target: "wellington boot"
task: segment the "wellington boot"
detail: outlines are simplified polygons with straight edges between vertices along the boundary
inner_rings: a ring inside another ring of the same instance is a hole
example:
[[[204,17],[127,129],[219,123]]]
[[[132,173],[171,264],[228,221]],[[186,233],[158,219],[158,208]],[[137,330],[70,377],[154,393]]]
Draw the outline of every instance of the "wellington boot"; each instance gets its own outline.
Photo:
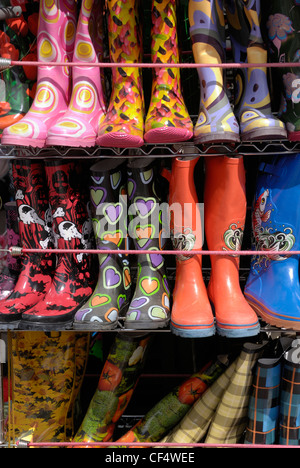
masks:
[[[279,414],[279,431],[278,443],[282,446],[299,446],[300,442],[300,434],[298,421],[300,417],[300,397],[298,389],[300,382],[300,368],[298,356],[299,348],[298,340],[295,340],[296,347],[292,347],[285,355],[284,357],[281,381],[280,407]]]
[[[8,253],[5,260],[5,266],[0,275],[0,300],[7,298],[13,290],[16,284],[18,277],[20,273],[21,263],[21,259]],[[18,214],[16,202],[8,202],[5,204],[6,220],[6,226],[7,248],[11,249],[15,247],[20,247],[20,240],[18,224]]]
[[[255,240],[254,250],[263,250],[274,251],[274,255],[270,254],[257,256],[253,255],[250,271],[244,291],[248,302],[262,319],[267,323],[275,326],[300,330],[300,293],[299,270],[299,255],[285,255],[286,251],[300,250],[298,234],[300,223],[298,202],[300,190],[300,154],[284,156],[275,156],[267,163],[262,163],[259,169],[254,204],[252,212],[252,233]]]
[[[142,54],[142,41],[139,21],[138,0],[128,0],[125,2],[121,0],[107,0],[109,49],[110,55],[110,59],[112,63],[120,63],[120,67],[112,67],[112,90],[106,116],[104,120],[99,127],[96,143],[101,146],[116,147],[139,147],[143,145],[144,121],[144,97],[142,83],[142,74],[140,68],[134,67],[126,67],[126,63],[140,63]]]
[[[47,132],[50,126],[66,111],[70,96],[70,72],[68,67],[40,65],[37,72],[37,89],[32,105],[24,117],[18,122],[4,129],[2,139],[2,145],[17,145],[37,147],[44,147],[46,143]],[[38,51],[38,62],[70,62],[73,54],[76,24],[76,3],[68,0],[55,0],[51,2],[40,0],[39,25],[37,37]]]
[[[147,143],[169,143],[190,140],[193,136],[193,125],[184,101],[181,89],[180,68],[161,68],[153,68],[153,75],[151,101],[145,122],[145,133],[144,138]],[[152,3],[151,53],[152,63],[160,63],[167,64],[168,67],[173,63],[179,63],[179,51],[178,47],[176,5],[177,0],[167,0],[161,1],[153,0]]]
[[[11,351],[11,357],[10,361],[12,380],[12,408],[10,414],[9,426],[11,429],[8,434],[13,444],[23,439],[33,442],[68,442],[74,435],[74,421],[72,415],[77,397],[84,377],[89,348],[89,333],[57,332],[48,333],[40,332],[18,331],[9,334],[9,344]]]
[[[223,8],[223,0],[204,0],[200,2],[196,0],[189,0],[189,11],[190,33],[194,58],[196,63],[208,65],[208,67],[197,68],[201,87],[200,109],[198,118],[194,128],[194,142],[199,143],[230,142],[232,143],[239,142],[239,126],[230,104],[224,83],[223,70],[218,67],[209,67],[209,64],[217,65],[225,62],[225,22]]]
[[[212,251],[239,251],[241,247],[246,213],[245,177],[244,165],[242,157],[230,157],[224,156],[218,157],[211,157],[205,158],[205,191],[204,195],[205,217],[205,231],[208,249]],[[259,334],[260,328],[257,316],[247,302],[242,292],[239,281],[239,255],[223,255],[211,254],[211,275],[208,287],[208,295],[215,311],[217,331],[220,335],[232,338],[252,336]]]
[[[251,387],[253,380],[253,373],[258,360],[262,356],[267,343],[263,341],[258,343],[246,342],[243,345],[240,353],[235,362],[236,363],[234,372],[230,379],[227,387],[224,391],[212,417],[208,431],[205,440],[205,444],[236,444],[240,442],[246,428],[249,397],[251,392]],[[209,402],[209,410],[215,395],[208,395],[206,401]],[[199,410],[203,410],[205,406],[201,408],[201,403]],[[207,413],[204,410],[204,418]]]
[[[290,349],[293,338],[283,336],[281,339],[270,340],[270,345],[266,347],[263,355],[258,361],[254,371],[254,375],[248,408],[248,420],[244,443],[249,444],[274,445],[277,441],[280,400],[280,391],[283,359],[286,352]]]
[[[90,188],[91,208],[96,245],[98,249],[122,250],[126,249],[127,223],[126,187],[127,180],[124,171],[124,162],[117,159],[98,162],[91,167],[91,184]],[[98,281],[93,293],[86,303],[78,310],[75,316],[73,327],[77,329],[81,328],[95,330],[117,328],[119,316],[123,316],[130,302],[131,282],[129,262],[125,254],[108,254],[102,253],[98,255],[99,263]]]
[[[176,255],[176,274],[171,317],[171,329],[174,334],[184,337],[206,337],[215,334],[214,318],[212,312],[202,274],[202,257],[198,254],[193,255],[190,251],[202,249],[203,241],[203,222],[194,182],[194,170],[199,158],[185,159],[177,158],[173,161],[170,185],[170,196],[169,200],[171,225],[171,234],[174,250],[183,250],[182,255]]]
[[[262,0],[262,12],[266,25],[269,50],[269,61],[274,63],[279,62],[285,62],[290,63],[299,62],[300,36],[300,12],[299,5],[292,0],[286,0],[283,2],[279,0],[274,0],[270,2],[267,0]],[[285,123],[289,141],[300,141],[300,112],[299,83],[300,75],[298,67],[292,67],[288,66],[272,70],[274,87],[275,92],[281,93],[282,97],[278,113],[278,117]],[[273,96],[274,100],[277,97]]]
[[[159,187],[157,169],[154,163],[146,158],[138,158],[131,161],[128,165],[128,172],[127,187],[129,202],[128,212],[129,218],[128,233],[132,240],[136,250],[152,251],[163,250],[165,245],[164,230],[166,226],[160,204],[161,200],[158,191]],[[170,318],[170,293],[166,273],[164,256],[160,253],[154,254],[141,253],[136,255],[137,273],[135,290],[126,315],[124,324],[125,328],[140,329],[155,329],[167,326]]]
[[[116,335],[101,373],[97,387],[89,405],[87,412],[72,442],[82,442],[82,449],[86,443],[104,442],[112,440],[114,431],[117,423],[130,402],[147,357],[147,353],[151,344],[151,335],[143,333],[121,333]]]
[[[50,249],[54,247],[54,237],[52,229],[52,218],[48,195],[46,177],[42,163],[23,160],[13,160],[13,179],[16,195],[16,202],[18,209],[20,243],[23,248],[32,249]],[[0,302],[0,329],[17,328],[23,312],[31,308],[44,298],[50,287],[54,273],[55,263],[55,254],[25,253],[21,259],[21,270],[16,284],[12,293],[5,299]]]
[[[74,316],[78,308],[82,306],[93,291],[94,283],[92,272],[91,256],[83,253],[63,253],[58,255],[56,268],[51,286],[42,301],[37,306],[32,308],[22,315],[22,320],[20,324],[21,329],[40,330],[66,329],[72,326]],[[46,161],[45,167],[49,192],[49,199],[54,221],[54,228],[58,249],[78,249],[82,250],[91,248],[92,236],[92,223],[88,213],[88,193],[85,193],[85,182],[83,178],[83,173],[79,162]]]
[[[39,6],[38,2],[27,2],[26,4],[11,6],[10,0],[5,0],[1,2],[0,21],[0,54],[1,58],[16,61],[28,61],[37,60],[35,43],[36,39],[38,12]],[[26,65],[22,66],[18,65],[13,67],[1,68],[0,77],[0,134],[3,129],[19,121],[28,111],[32,103],[34,90],[36,83],[36,67],[31,67]]]
[[[79,146],[88,147],[94,146],[95,144],[99,123],[104,119],[105,110],[104,97],[101,82],[101,74],[98,67],[86,67],[74,66],[72,69],[72,95],[68,109],[64,115],[48,130],[47,145],[57,145],[77,147]],[[102,0],[84,0],[81,5],[80,15],[78,20],[74,50],[73,62],[91,63],[92,64],[103,61],[103,27]]]
[[[240,136],[242,141],[261,140],[268,139],[270,140],[286,138],[286,131],[284,123],[273,115],[271,109],[271,103],[266,71],[266,67],[256,68],[238,69],[235,78],[235,100],[234,111],[240,126]],[[260,27],[260,0],[248,1],[225,0],[226,11],[233,52],[233,58],[235,63],[247,63],[264,64],[268,62],[267,51],[262,39]]]

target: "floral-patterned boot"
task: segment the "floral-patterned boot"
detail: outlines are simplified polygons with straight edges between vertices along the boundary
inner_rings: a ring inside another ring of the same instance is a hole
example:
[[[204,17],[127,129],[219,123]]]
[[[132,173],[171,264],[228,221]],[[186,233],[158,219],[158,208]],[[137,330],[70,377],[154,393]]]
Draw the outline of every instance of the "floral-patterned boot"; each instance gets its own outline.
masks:
[[[286,62],[288,63],[299,62],[300,56],[300,35],[299,31],[300,19],[300,14],[299,1],[295,0],[286,0],[282,2],[279,0],[274,0],[271,2],[264,2],[262,10],[266,26],[269,51],[269,61],[274,63],[279,62]],[[287,67],[272,70],[273,75],[274,91],[282,96],[278,112],[278,116],[285,123],[289,141],[300,141],[300,88],[299,84],[300,80],[299,68],[291,67]],[[274,100],[277,97],[273,96]]]

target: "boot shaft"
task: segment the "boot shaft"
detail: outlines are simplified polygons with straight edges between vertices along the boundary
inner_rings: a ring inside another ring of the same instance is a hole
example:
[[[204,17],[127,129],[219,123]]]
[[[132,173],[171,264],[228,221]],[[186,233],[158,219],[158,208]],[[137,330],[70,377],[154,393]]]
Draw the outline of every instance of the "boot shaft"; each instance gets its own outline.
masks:
[[[19,231],[21,243],[24,248],[49,248],[54,247],[54,243],[52,227],[52,215],[49,203],[49,196],[47,188],[46,174],[42,163],[38,162],[32,162],[28,160],[15,160],[12,167],[15,192],[15,197],[18,210],[19,224]]]

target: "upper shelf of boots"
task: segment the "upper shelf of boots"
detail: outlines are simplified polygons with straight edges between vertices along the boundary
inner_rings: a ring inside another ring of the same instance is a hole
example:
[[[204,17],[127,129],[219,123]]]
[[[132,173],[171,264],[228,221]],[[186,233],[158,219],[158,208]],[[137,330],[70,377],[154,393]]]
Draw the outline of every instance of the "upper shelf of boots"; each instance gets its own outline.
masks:
[[[158,158],[175,157],[181,157],[214,156],[223,155],[227,153],[239,155],[247,155],[251,156],[260,155],[287,154],[300,153],[300,141],[293,142],[288,140],[270,141],[262,141],[242,142],[234,145],[225,142],[206,145],[195,145],[193,141],[171,144],[146,144],[139,148],[109,148],[96,146],[91,148],[87,147],[81,147],[77,148],[60,146],[55,146],[43,148],[26,147],[18,146],[6,146],[0,145],[0,158],[10,159],[24,157],[29,158],[33,157],[48,158],[82,158],[83,156],[88,158],[115,157],[122,157],[149,156]]]

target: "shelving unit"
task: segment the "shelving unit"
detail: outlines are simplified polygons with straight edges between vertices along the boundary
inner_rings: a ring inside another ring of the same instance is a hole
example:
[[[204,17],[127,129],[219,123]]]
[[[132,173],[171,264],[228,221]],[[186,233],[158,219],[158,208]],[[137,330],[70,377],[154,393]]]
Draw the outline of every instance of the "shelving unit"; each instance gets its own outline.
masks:
[[[126,412],[118,422],[117,433],[121,433],[129,429],[161,398],[170,391],[180,382],[198,370],[206,361],[211,353],[215,356],[220,353],[239,349],[245,339],[237,340],[233,343],[216,335],[210,339],[195,339],[187,340],[174,336],[168,328],[154,330],[139,330],[140,332],[149,333],[154,337],[154,349],[159,350],[152,361],[147,363],[137,386],[135,401],[131,401]],[[102,147],[84,148],[52,147],[39,149],[28,147],[22,147],[0,146],[0,158],[4,160],[25,159],[35,160],[40,159],[67,159],[72,160],[83,159],[92,162],[108,158],[123,158],[128,159],[141,156],[163,160],[169,165],[174,157],[205,157],[226,155],[235,156],[240,155],[244,156],[246,166],[252,170],[254,175],[259,160],[275,154],[282,155],[300,153],[300,142],[293,142],[286,140],[279,141],[260,141],[242,142],[235,145],[222,144],[196,145],[191,141],[173,144],[146,144],[140,148],[108,148]],[[95,370],[100,365],[99,372],[105,360],[100,359],[87,368],[86,381],[83,386],[82,394],[83,412],[87,409],[90,400],[97,386],[99,376]],[[249,272],[250,246],[249,239],[246,239],[246,248],[238,253],[241,257],[240,280],[242,288],[245,283]],[[100,330],[94,332],[102,335],[103,345],[106,353],[115,335],[119,333],[132,333],[131,329],[124,329],[121,320],[117,329],[104,331]],[[2,367],[0,363],[0,448],[12,445],[4,440],[4,431],[3,396],[1,392],[1,380],[3,376],[3,366],[6,360],[2,358]],[[261,336],[299,335],[296,331],[277,328],[261,323]],[[206,249],[203,253],[204,262],[203,273],[205,283],[209,284],[210,268],[206,260],[211,253]],[[167,269],[168,277],[170,284],[174,285],[176,270],[171,259]],[[231,63],[224,67],[229,73],[240,64]],[[195,70],[195,63],[185,63],[185,71]],[[210,445],[198,443],[183,445],[192,447],[209,447]],[[0,330],[0,345],[5,342],[6,332]],[[35,446],[21,440],[18,445],[24,447]],[[149,395],[149,382],[151,378],[153,394]],[[145,444],[145,446],[159,446],[159,443]],[[30,66],[38,66],[39,62],[32,62]],[[109,67],[108,63],[102,63],[103,67]],[[149,64],[143,64],[144,68],[150,68]],[[197,116],[193,115],[191,119],[195,122]],[[176,250],[169,257],[176,256]],[[268,64],[269,67],[275,66],[279,64]],[[147,392],[147,402],[143,399]],[[253,187],[249,187],[250,195]],[[173,448],[177,444],[170,444]],[[251,206],[248,210],[250,215]],[[241,445],[235,444],[236,448]],[[17,253],[22,254],[22,250]],[[190,51],[186,52],[191,55]]]

